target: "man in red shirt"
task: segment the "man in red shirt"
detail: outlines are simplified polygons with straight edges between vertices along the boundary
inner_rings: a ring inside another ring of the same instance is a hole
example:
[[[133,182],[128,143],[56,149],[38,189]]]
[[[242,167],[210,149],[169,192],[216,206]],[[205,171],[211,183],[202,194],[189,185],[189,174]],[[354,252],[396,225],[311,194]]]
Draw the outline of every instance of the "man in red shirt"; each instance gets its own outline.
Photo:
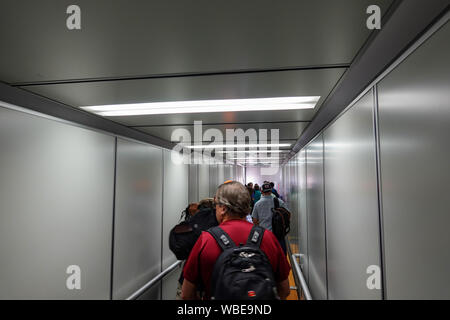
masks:
[[[241,244],[245,244],[252,228],[253,224],[246,221],[246,217],[250,211],[250,196],[246,189],[241,183],[233,181],[222,185],[217,190],[215,199],[216,209],[216,216],[220,226],[231,238],[238,247]],[[215,262],[223,251],[209,232],[203,232],[195,244],[185,265],[183,270],[184,280],[182,288],[182,299],[198,299],[197,294],[198,289],[202,284],[205,291],[205,299],[211,298],[211,277]],[[281,299],[285,299],[289,294],[289,288],[288,277],[290,269],[287,259],[278,241],[271,231],[267,230],[264,233],[260,248],[266,255],[272,267],[277,285],[278,294]]]

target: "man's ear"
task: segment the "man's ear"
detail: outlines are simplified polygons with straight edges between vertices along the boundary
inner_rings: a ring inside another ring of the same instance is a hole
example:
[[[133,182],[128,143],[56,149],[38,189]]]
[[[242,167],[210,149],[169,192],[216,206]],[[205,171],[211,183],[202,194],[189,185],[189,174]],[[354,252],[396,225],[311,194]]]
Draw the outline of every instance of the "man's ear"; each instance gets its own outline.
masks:
[[[221,213],[221,214],[225,214],[227,210],[227,207],[223,205],[220,205]]]

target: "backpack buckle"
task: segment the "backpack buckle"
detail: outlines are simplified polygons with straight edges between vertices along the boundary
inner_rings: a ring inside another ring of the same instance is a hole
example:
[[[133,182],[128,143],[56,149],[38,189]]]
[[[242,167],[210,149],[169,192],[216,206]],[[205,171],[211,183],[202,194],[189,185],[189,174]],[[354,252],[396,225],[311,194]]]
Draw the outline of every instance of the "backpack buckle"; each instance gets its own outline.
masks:
[[[242,272],[247,273],[255,271],[257,269],[252,265],[250,265],[250,267],[246,269],[241,269]]]
[[[256,253],[241,252],[240,251],[239,256],[245,258],[250,258],[254,256],[255,254]]]
[[[258,231],[254,231],[254,233],[251,240],[252,242],[257,243],[258,239],[260,235]]]
[[[221,235],[220,238],[222,242],[223,242],[225,246],[228,246],[229,242],[229,241],[225,235]]]

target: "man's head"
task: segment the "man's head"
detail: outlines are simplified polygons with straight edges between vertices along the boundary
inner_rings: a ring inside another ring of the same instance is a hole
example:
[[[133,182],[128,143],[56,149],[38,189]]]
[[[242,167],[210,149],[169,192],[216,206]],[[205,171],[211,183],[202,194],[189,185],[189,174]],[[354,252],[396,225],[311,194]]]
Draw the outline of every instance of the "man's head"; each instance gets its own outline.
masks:
[[[271,182],[270,183],[271,188],[274,188],[274,184],[275,183]]]
[[[272,191],[272,187],[271,187],[270,183],[264,183],[261,188],[261,191],[263,195],[270,195]]]
[[[246,217],[249,213],[251,209],[250,206],[250,196],[245,186],[238,182],[234,181],[222,185],[217,189],[215,197],[216,211],[216,216],[219,223],[220,223],[227,219],[234,218],[242,219]]]

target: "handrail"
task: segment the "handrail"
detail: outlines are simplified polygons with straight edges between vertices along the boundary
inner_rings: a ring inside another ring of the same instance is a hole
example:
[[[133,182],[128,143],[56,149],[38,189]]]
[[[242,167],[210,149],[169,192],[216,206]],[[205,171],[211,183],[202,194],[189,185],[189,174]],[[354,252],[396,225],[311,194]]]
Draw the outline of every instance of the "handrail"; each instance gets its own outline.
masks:
[[[164,277],[171,272],[183,262],[183,261],[178,260],[156,276],[139,289],[126,299],[127,300],[134,300],[138,298],[140,296],[147,290],[153,286],[157,283]]]
[[[292,254],[292,260],[294,265],[294,269],[300,281],[301,288],[304,294],[305,299],[308,300],[313,300],[311,295],[306,281],[303,275],[302,271],[298,262],[297,257],[299,257],[302,255],[300,254]]]

